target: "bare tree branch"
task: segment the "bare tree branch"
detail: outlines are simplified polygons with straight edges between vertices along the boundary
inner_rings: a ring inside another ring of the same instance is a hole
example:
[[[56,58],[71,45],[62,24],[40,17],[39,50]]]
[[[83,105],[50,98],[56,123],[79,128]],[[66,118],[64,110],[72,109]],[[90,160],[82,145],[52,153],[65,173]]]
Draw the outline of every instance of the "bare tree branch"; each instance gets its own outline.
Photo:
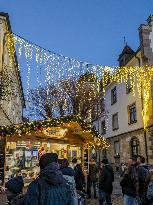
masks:
[[[60,81],[55,87],[55,85],[51,85],[48,87],[41,87],[34,89],[30,91],[30,99],[31,111],[31,115],[35,113],[33,112],[35,111],[38,117],[43,117],[44,119],[73,114],[76,115],[80,114],[83,118],[87,118],[89,114],[95,104],[99,103],[100,96],[97,87],[97,80],[96,78],[93,74],[87,73],[86,74],[82,76],[78,79],[77,80],[72,78]]]

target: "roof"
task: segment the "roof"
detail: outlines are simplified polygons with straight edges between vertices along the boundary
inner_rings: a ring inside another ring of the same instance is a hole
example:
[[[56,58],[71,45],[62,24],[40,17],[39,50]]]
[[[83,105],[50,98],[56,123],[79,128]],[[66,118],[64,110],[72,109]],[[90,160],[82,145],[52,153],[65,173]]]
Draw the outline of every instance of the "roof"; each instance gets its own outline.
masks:
[[[19,81],[19,85],[21,90],[21,94],[23,107],[25,107],[25,102],[23,88],[21,78],[19,69],[16,69],[16,71]],[[6,19],[7,24],[8,28],[8,32],[12,33],[11,25],[10,22],[8,13],[0,12],[0,16],[7,18]],[[18,66],[18,62],[16,53],[15,52],[14,57],[16,65],[15,68],[19,67]]]
[[[107,148],[109,145],[105,139],[92,127],[79,116],[71,115],[72,116],[67,116],[59,118],[54,118],[42,121],[36,121],[28,122],[16,125],[4,126],[0,126],[0,135],[3,136],[7,136],[11,138],[17,137],[19,137],[21,141],[21,137],[23,137],[23,140],[28,139],[32,137],[37,137],[41,139],[45,137],[48,139],[57,140],[61,140],[66,143],[67,142],[70,144],[75,142],[75,144],[78,143],[89,143],[97,145],[99,147],[103,147]],[[55,136],[55,132],[56,130],[56,134]]]
[[[153,23],[153,15],[150,15],[147,20],[147,21],[149,25],[152,21]]]
[[[120,60],[122,56],[126,54],[130,55],[134,55],[136,53],[132,50],[134,49],[130,49],[132,48],[126,44],[122,51],[122,52],[119,56],[118,60]]]

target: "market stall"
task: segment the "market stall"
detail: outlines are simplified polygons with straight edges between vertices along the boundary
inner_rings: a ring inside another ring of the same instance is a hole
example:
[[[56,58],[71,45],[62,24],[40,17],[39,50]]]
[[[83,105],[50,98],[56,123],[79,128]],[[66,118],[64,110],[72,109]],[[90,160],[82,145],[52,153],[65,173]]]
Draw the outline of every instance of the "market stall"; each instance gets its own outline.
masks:
[[[78,118],[71,117],[67,118],[54,119],[45,121],[36,121],[13,126],[0,128],[0,132],[3,139],[5,139],[5,152],[5,157],[1,172],[6,173],[1,175],[1,180],[4,181],[4,174],[5,176],[5,180],[8,180],[11,176],[22,175],[25,179],[27,183],[33,178],[37,177],[39,170],[39,157],[43,154],[49,152],[53,152],[57,153],[60,159],[67,158],[71,162],[73,158],[77,158],[79,163],[81,163],[87,173],[88,171],[88,166],[90,157],[89,152],[90,149],[103,148],[107,148],[108,146],[107,142],[92,128],[83,121],[83,122]]]

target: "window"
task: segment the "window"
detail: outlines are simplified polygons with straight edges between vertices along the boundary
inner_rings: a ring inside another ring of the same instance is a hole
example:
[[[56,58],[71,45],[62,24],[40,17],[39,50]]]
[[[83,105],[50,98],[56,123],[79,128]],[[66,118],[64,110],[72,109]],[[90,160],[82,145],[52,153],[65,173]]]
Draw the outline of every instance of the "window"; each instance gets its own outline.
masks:
[[[129,78],[127,84],[126,88],[126,92],[127,94],[131,92],[132,90],[132,85],[130,80]]]
[[[113,130],[117,130],[119,128],[118,121],[118,113],[117,113],[113,115],[112,118],[112,128]]]
[[[102,121],[101,126],[101,134],[104,134],[102,135],[106,134],[106,128],[105,121]]]
[[[138,139],[137,138],[133,138],[130,143],[131,143],[131,153],[132,157],[137,156],[141,155],[140,154],[140,144]]]
[[[135,103],[131,105],[128,107],[129,123],[130,124],[132,124],[137,122],[136,111],[136,104]]]
[[[114,144],[114,152],[115,156],[118,156],[120,153],[120,146],[119,141],[115,141]]]
[[[116,85],[111,91],[111,103],[112,105],[117,102],[117,92]]]
[[[105,110],[105,106],[104,99],[103,97],[100,101],[101,108],[101,112],[102,114]]]

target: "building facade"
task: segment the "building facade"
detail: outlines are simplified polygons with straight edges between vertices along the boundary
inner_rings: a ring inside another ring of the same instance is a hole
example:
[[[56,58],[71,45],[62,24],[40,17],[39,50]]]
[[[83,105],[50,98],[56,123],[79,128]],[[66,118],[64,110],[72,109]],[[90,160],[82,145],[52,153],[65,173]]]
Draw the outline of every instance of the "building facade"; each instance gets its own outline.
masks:
[[[109,160],[113,163],[118,164],[127,162],[130,157],[135,156],[141,155],[145,157],[150,165],[153,163],[153,121],[152,110],[148,114],[150,118],[146,130],[144,127],[142,112],[143,108],[143,93],[140,97],[137,88],[133,94],[131,86],[129,81],[128,87],[124,82],[120,84],[113,82],[115,83],[108,84],[106,88],[106,92],[104,97],[102,97],[101,103],[98,107],[98,116],[94,118],[93,123],[96,128],[108,141],[110,145],[109,149],[107,151],[107,156]],[[153,65],[153,16],[149,16],[148,20],[146,25],[141,25],[139,29],[140,39],[140,46],[137,51],[133,51],[127,44],[124,48],[118,59],[120,66],[136,66]],[[152,88],[152,95],[151,102],[153,99],[153,85]]]
[[[17,124],[22,122],[22,115],[24,104],[24,99],[23,94],[22,85],[19,72],[17,58],[15,54],[13,57],[13,61],[11,65],[10,64],[10,57],[9,53],[8,44],[7,34],[11,32],[11,28],[8,14],[4,13],[0,13],[0,126],[4,125]]]

